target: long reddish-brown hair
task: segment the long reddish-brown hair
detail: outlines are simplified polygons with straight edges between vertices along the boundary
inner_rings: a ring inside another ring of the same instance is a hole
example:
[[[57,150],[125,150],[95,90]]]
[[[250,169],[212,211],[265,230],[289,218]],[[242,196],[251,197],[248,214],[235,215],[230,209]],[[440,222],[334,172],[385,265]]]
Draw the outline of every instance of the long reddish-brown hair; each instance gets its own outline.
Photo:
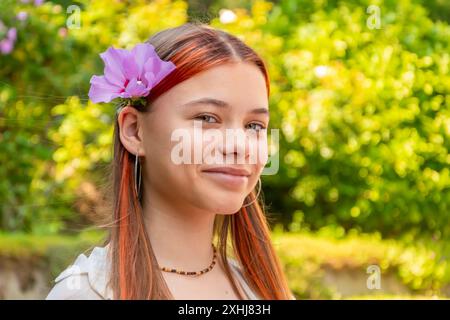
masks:
[[[141,203],[135,191],[134,166],[135,156],[126,151],[119,138],[119,126],[116,116],[114,134],[114,158],[112,164],[112,199],[111,208],[113,212],[111,228],[105,243],[110,243],[111,263],[110,284],[115,299],[174,299],[165,282],[156,260],[145,226]],[[270,229],[263,209],[264,205],[260,198],[256,199],[257,194],[254,189],[246,198],[245,203],[253,202],[251,206],[243,207],[236,213],[231,215],[217,215],[214,224],[214,236],[219,255],[223,262],[226,273],[236,293],[241,299],[245,299],[238,290],[227,260],[228,239],[231,238],[231,246],[232,254],[242,267],[243,274],[250,286],[261,299],[291,299],[291,294],[282,267],[270,240]],[[174,86],[198,73],[226,63],[242,61],[255,64],[265,77],[268,97],[270,92],[269,77],[263,60],[250,48],[236,37],[225,32],[197,22],[190,22],[177,27],[164,30],[152,36],[147,42],[153,45],[161,60],[172,61],[177,68],[152,89],[145,107],[135,107],[142,112],[148,111],[155,99]]]

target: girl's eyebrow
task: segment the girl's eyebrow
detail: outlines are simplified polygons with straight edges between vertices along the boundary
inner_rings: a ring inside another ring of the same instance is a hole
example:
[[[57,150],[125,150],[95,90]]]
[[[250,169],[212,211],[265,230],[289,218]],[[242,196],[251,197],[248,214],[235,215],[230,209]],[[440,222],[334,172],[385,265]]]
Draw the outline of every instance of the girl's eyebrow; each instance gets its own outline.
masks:
[[[195,105],[212,105],[221,108],[230,108],[231,106],[230,104],[224,101],[213,98],[208,97],[204,97],[204,98],[197,99],[189,102],[182,105],[182,107],[187,107]],[[267,107],[262,107],[260,108],[255,108],[248,112],[250,113],[261,114],[265,114],[269,115],[269,111]]]

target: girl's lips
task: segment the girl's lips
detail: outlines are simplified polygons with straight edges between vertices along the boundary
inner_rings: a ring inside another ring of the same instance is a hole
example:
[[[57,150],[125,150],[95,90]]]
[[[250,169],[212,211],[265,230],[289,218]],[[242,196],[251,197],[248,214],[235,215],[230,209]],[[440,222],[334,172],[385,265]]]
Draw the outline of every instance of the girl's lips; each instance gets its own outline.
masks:
[[[249,176],[251,175],[249,171],[245,169],[236,167],[227,166],[225,167],[214,167],[205,169],[202,171],[209,172],[218,172],[232,175],[241,176]]]
[[[235,189],[236,188],[240,188],[244,186],[245,186],[248,181],[248,176],[242,175],[236,175],[222,172],[210,171],[203,171],[204,174],[208,177],[209,177],[215,181],[227,187]]]

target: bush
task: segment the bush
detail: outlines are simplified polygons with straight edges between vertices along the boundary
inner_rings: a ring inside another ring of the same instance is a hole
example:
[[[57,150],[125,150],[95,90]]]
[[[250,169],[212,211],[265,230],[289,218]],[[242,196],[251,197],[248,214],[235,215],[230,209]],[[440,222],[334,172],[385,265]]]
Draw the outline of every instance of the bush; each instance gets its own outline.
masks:
[[[377,265],[381,272],[381,288],[389,274],[394,276],[407,290],[410,296],[419,295],[431,297],[436,296],[444,296],[450,287],[450,267],[447,257],[450,249],[444,245],[433,242],[417,243],[413,245],[409,245],[393,240],[382,240],[378,235],[351,234],[341,238],[336,238],[327,232],[322,232],[314,234],[302,232],[289,234],[276,232],[273,236],[276,249],[282,261],[292,289],[296,296],[303,299],[329,299],[342,298],[342,293],[324,283],[324,274],[326,270],[332,270],[339,274],[347,271],[355,275],[359,273],[368,278],[367,269],[369,265]]]

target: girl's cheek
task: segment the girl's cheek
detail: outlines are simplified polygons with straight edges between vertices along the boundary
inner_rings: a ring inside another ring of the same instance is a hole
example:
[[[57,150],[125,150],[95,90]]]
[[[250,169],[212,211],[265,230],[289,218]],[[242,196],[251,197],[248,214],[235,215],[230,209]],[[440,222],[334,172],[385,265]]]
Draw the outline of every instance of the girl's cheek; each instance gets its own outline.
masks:
[[[259,167],[264,167],[268,160],[268,149],[267,138],[264,134],[259,137],[251,138],[249,141],[249,161],[250,163]]]

